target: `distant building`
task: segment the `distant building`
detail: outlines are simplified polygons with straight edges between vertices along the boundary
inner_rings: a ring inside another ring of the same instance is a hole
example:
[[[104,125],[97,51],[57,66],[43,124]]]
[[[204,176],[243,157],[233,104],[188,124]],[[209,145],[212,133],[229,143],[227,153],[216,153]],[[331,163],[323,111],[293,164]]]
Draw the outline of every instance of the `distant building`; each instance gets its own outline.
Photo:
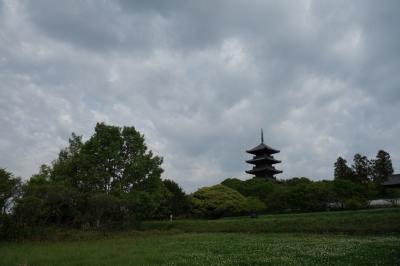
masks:
[[[383,186],[389,188],[400,188],[400,174],[395,174],[391,176],[390,176],[386,182],[382,183]]]
[[[277,180],[274,176],[276,174],[282,173],[282,171],[276,169],[273,165],[281,162],[281,161],[274,159],[272,155],[281,152],[278,150],[276,150],[264,144],[263,132],[261,129],[261,143],[257,146],[251,149],[246,151],[248,153],[253,155],[253,158],[251,160],[247,160],[246,162],[253,165],[253,169],[246,171],[246,173],[254,175],[259,178],[263,178],[271,180]]]

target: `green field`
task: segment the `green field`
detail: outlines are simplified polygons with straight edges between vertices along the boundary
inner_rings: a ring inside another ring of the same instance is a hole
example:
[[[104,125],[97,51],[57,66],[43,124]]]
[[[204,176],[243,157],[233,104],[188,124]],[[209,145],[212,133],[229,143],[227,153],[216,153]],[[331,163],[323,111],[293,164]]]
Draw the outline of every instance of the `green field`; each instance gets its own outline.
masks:
[[[391,209],[378,209],[354,211],[326,212],[313,213],[285,214],[267,215],[261,216],[257,219],[252,219],[247,217],[229,218],[214,220],[179,220],[171,222],[167,221],[156,221],[146,222],[141,225],[143,230],[177,230],[185,232],[231,232],[254,233],[337,233],[362,235],[367,234],[386,234],[391,233],[400,234],[400,208],[393,208]]]
[[[363,211],[280,215],[269,215],[254,219],[245,217],[214,220],[191,220],[155,222],[142,223],[142,231],[130,231],[108,234],[89,232],[83,234],[71,231],[64,232],[70,240],[58,241],[33,241],[9,243],[5,242],[0,243],[0,265],[400,265],[400,209],[395,209]],[[78,237],[86,240],[73,240]],[[323,224],[326,229],[322,231]]]
[[[400,265],[400,238],[392,236],[352,236],[288,234],[254,234],[232,233],[206,233],[196,234],[192,233],[162,234],[146,233],[146,234],[122,238],[99,240],[90,240],[75,242],[37,242],[18,244],[2,244],[0,251],[0,265],[264,265],[270,264],[275,265]]]

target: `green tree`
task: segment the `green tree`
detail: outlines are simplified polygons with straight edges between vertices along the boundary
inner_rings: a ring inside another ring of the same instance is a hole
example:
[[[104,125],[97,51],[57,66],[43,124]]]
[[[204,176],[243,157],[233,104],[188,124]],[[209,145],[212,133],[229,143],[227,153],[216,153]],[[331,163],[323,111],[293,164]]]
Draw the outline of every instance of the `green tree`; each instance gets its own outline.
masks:
[[[237,191],[223,185],[219,184],[211,187],[205,187],[198,190],[191,195],[192,211],[193,215],[202,217],[215,218],[219,218],[223,216],[236,215],[243,213],[246,209],[247,199]]]
[[[365,183],[369,181],[370,179],[372,169],[371,168],[371,163],[366,156],[363,156],[358,153],[354,155],[354,156],[352,168],[353,174],[353,181],[360,183]]]
[[[333,190],[335,195],[334,197],[334,201],[341,203],[342,207],[352,209],[357,208],[366,207],[367,203],[367,197],[365,194],[365,187],[362,185],[352,181],[348,180],[335,180],[333,183]]]
[[[309,179],[305,177],[293,177],[293,178],[281,181],[284,182],[282,183],[290,186],[293,186],[301,184],[309,184],[313,182]]]
[[[165,179],[163,182],[164,185],[168,190],[171,194],[171,198],[169,200],[169,208],[170,212],[174,215],[182,215],[187,214],[190,209],[190,204],[188,196],[186,195],[182,189],[177,183],[172,180]]]
[[[83,184],[84,184],[83,179],[85,179],[83,171],[85,163],[86,163],[83,156],[80,156],[80,152],[83,145],[82,136],[79,136],[74,133],[72,133],[69,139],[69,146],[61,150],[57,159],[53,163],[52,168],[50,168],[50,179],[56,182],[61,182],[67,185],[77,188],[82,188]]]
[[[243,195],[247,197],[253,197],[258,198],[264,201],[268,194],[272,193],[274,189],[275,184],[273,182],[260,178],[253,178],[248,180],[242,181],[238,179],[234,178],[232,179],[228,179],[224,180],[221,184],[236,190],[237,191]]]
[[[14,201],[18,196],[20,191],[21,183],[20,178],[16,177],[11,173],[2,168],[0,168],[0,213],[3,214],[7,212],[10,206],[12,206]]]
[[[337,180],[351,180],[353,179],[352,175],[353,176],[352,170],[347,165],[347,161],[341,157],[338,157],[338,158],[334,165],[334,179]]]
[[[117,225],[121,225],[124,219],[125,214],[127,213],[124,207],[125,203],[123,200],[108,194],[104,193],[97,193],[92,195],[88,199],[87,203],[88,207],[87,210],[87,214],[88,220],[93,227],[114,227]]]
[[[75,190],[62,184],[47,182],[41,183],[29,181],[23,188],[23,197],[17,200],[15,208],[15,214],[19,223],[30,225],[48,225],[52,224],[59,225],[72,225],[77,217],[79,217],[77,210],[79,209],[76,203],[77,193]]]
[[[154,155],[146,147],[144,136],[132,127],[118,127],[98,123],[95,128],[95,133],[87,141],[83,142],[81,137],[73,133],[69,141],[69,146],[61,151],[58,157],[51,166],[42,165],[38,174],[32,176],[23,189],[23,196],[16,204],[18,221],[31,225],[42,224],[73,225],[77,226],[89,223],[95,226],[105,226],[133,219],[145,219],[158,217],[169,201],[171,194],[163,184],[160,177],[162,172],[162,158]]]
[[[389,153],[383,150],[379,150],[376,156],[376,158],[373,162],[373,181],[377,184],[381,184],[386,181],[387,181],[389,176],[393,174],[393,168],[391,159]]]
[[[247,197],[247,202],[246,200],[245,208],[246,212],[257,215],[258,213],[267,209],[266,205],[264,202],[257,198],[253,197]]]
[[[91,192],[112,194],[117,196],[137,190],[156,191],[161,187],[162,157],[154,156],[151,151],[148,151],[144,141],[144,136],[137,131],[132,127],[119,127],[107,125],[103,123],[98,123],[95,128],[95,134],[87,141],[82,143],[81,138],[73,133],[69,141],[69,147],[61,151],[58,158],[53,165],[52,179],[55,181],[60,181],[72,186],[84,192]]]

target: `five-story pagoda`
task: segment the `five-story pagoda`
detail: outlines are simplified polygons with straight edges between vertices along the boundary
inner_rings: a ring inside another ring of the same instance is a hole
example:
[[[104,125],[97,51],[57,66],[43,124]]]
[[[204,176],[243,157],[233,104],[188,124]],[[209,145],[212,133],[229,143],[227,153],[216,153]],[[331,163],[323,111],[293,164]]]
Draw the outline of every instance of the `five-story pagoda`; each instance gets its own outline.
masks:
[[[282,171],[276,169],[273,165],[282,162],[273,158],[272,154],[281,152],[272,148],[264,144],[263,133],[261,129],[261,143],[257,146],[245,152],[249,153],[253,155],[253,159],[245,161],[248,163],[253,165],[253,169],[246,171],[246,173],[254,175],[259,178],[264,178],[272,180],[277,180],[274,176],[276,174],[282,173]]]

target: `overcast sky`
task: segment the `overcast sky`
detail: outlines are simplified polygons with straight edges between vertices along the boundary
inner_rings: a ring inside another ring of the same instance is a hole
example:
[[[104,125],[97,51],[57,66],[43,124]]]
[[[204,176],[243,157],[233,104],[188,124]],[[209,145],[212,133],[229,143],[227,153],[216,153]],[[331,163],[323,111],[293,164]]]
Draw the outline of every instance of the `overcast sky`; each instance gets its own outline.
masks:
[[[315,180],[333,178],[333,162],[340,155],[350,161],[357,152],[373,158],[380,148],[390,152],[396,172],[400,170],[400,1],[264,1],[243,0],[211,1],[162,0],[156,1],[108,1],[0,0],[0,165],[27,180],[44,163],[49,164],[66,144],[71,131],[90,138],[96,122],[133,126],[144,134],[149,147],[164,159],[164,178],[174,179],[189,192],[199,187],[218,183],[228,177],[251,178],[243,172],[251,167],[243,161],[251,157],[244,151],[260,143],[260,128],[264,128],[265,143],[282,152],[275,156],[283,162],[276,167],[284,171],[278,178],[305,176]]]

